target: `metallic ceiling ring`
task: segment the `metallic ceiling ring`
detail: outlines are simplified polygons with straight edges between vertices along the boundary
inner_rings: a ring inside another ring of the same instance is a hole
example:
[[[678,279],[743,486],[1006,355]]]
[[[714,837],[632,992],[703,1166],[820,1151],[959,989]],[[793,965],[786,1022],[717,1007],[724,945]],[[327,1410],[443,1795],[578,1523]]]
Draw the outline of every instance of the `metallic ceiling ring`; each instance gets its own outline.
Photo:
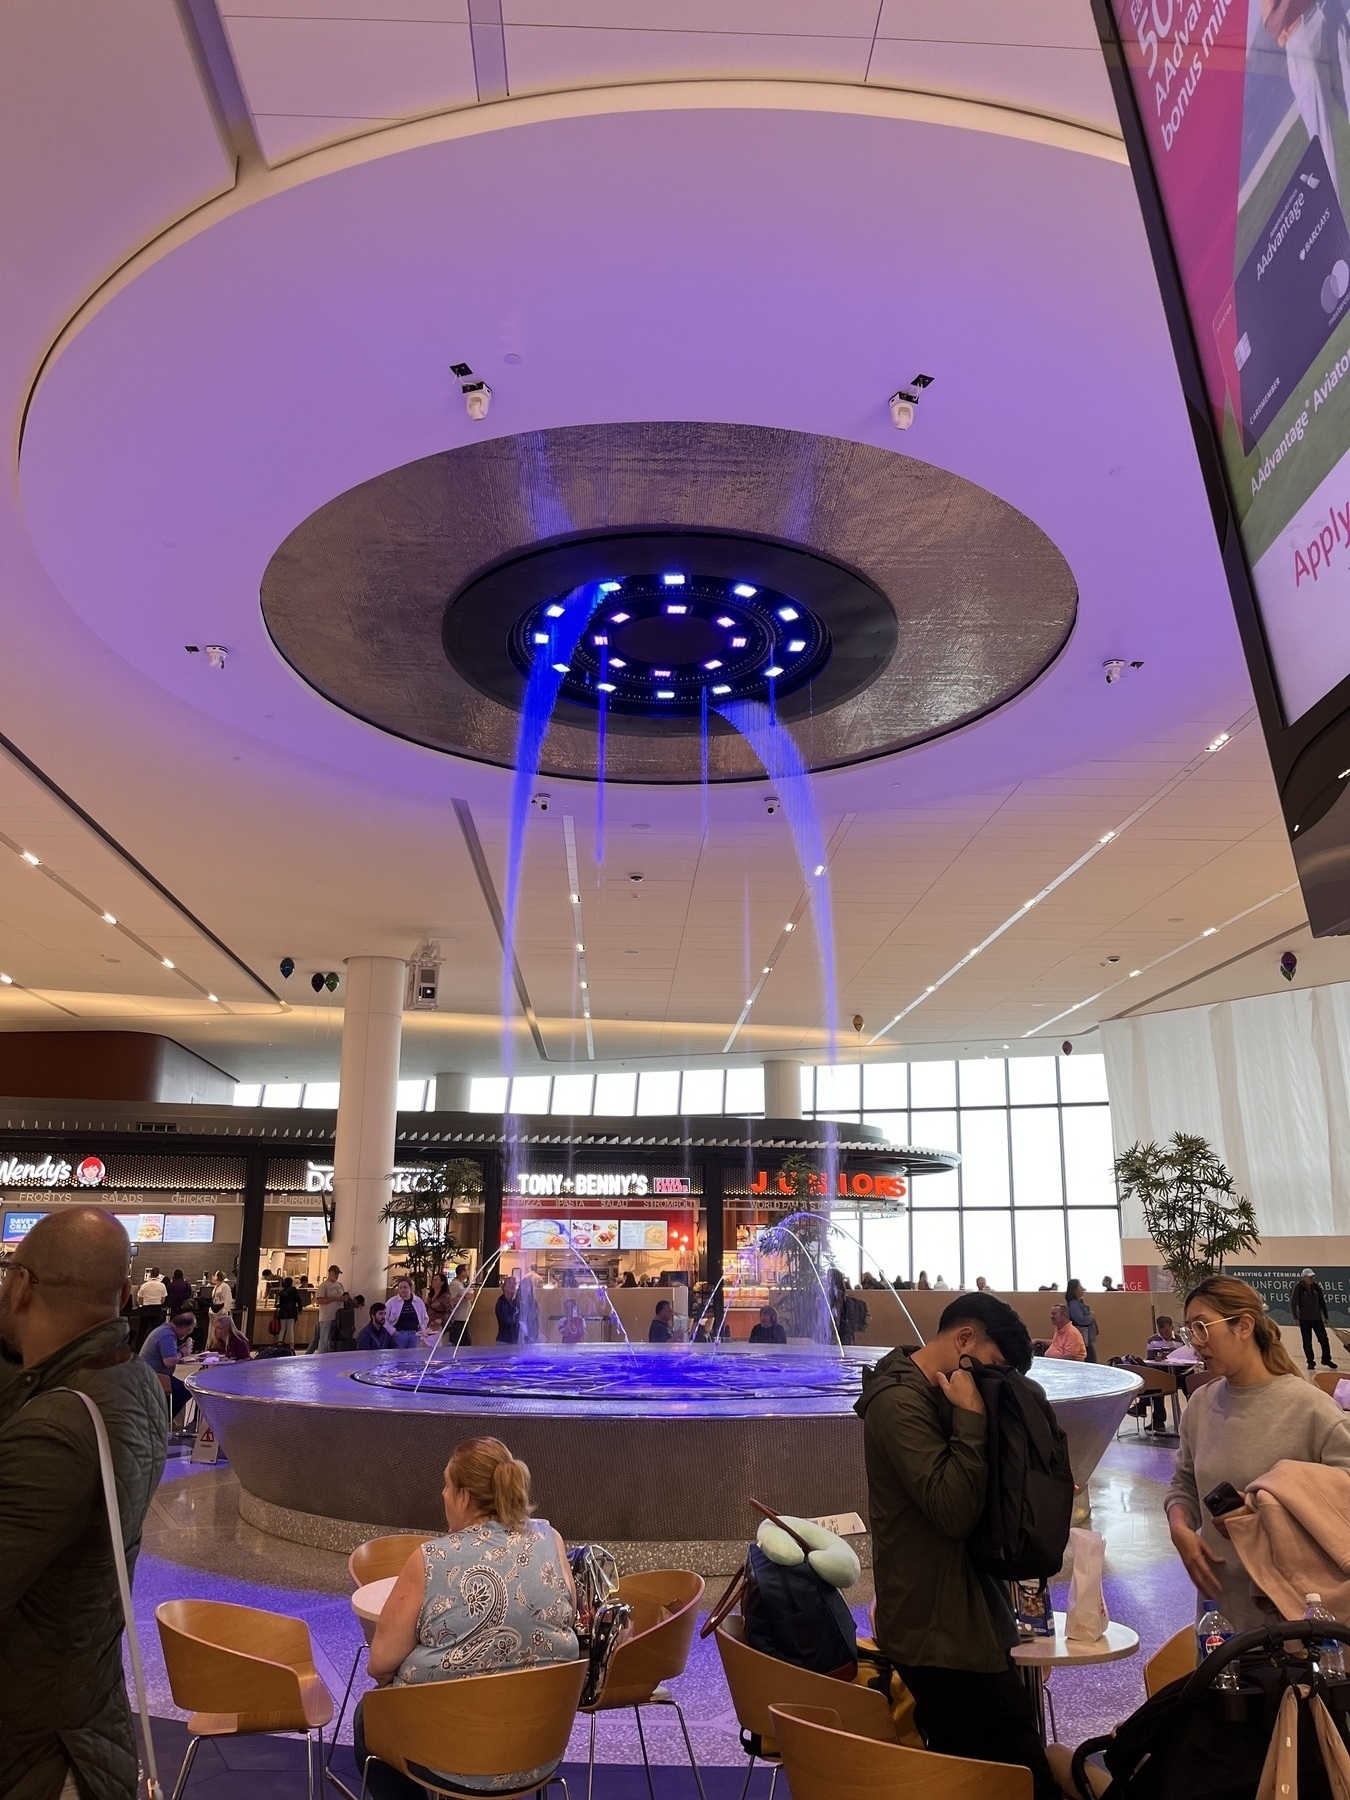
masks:
[[[514,765],[523,677],[509,655],[513,629],[556,581],[595,578],[605,556],[634,556],[632,539],[656,533],[647,562],[683,551],[726,577],[740,568],[786,594],[799,582],[831,641],[819,674],[784,700],[783,712],[808,769],[838,768],[895,752],[961,727],[1009,701],[1044,672],[1066,643],[1076,615],[1077,587],[1062,553],[1025,515],[974,483],[905,455],[845,440],[764,427],[694,422],[638,422],[561,428],[483,441],[394,468],[331,499],[293,529],[270,559],[261,584],[262,615],[278,651],[303,679],[337,706],[383,731],[441,752],[507,768]],[[604,771],[609,781],[676,784],[701,780],[700,734],[675,721],[613,718]],[[541,774],[586,780],[598,775],[595,713],[565,700],[545,741]],[[720,732],[708,741],[709,781],[762,780],[763,770],[744,738]],[[534,582],[531,566],[543,550],[554,554],[553,577]]]

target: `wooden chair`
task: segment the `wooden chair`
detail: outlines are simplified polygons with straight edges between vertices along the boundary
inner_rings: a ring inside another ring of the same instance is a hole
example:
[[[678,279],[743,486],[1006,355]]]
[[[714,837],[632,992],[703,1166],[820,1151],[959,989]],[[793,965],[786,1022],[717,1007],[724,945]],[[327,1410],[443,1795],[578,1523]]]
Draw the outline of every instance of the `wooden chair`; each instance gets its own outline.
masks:
[[[309,1630],[303,1620],[234,1604],[205,1600],[163,1602],[155,1612],[174,1705],[188,1712],[189,1743],[171,1798],[181,1800],[198,1746],[203,1738],[270,1733],[298,1733],[305,1737],[309,1800],[315,1797],[315,1734],[321,1771],[324,1727],[333,1717],[332,1698],[315,1667]]]
[[[565,1753],[587,1671],[584,1659],[534,1668],[370,1690],[362,1701],[362,1723],[367,1753],[359,1800],[364,1800],[370,1760],[377,1759],[436,1793],[455,1793],[437,1785],[433,1771],[452,1771],[461,1777],[501,1777],[548,1766],[551,1774],[533,1778],[519,1788],[493,1789],[493,1800],[517,1800],[558,1780],[570,1800],[565,1779],[551,1773]]]
[[[771,1708],[782,1706],[822,1707],[834,1712],[846,1732],[896,1745],[896,1732],[887,1698],[875,1689],[818,1674],[752,1649],[745,1641],[743,1619],[733,1616],[715,1631],[716,1642],[738,1722],[753,1743],[741,1799],[745,1797],[756,1760],[773,1763],[768,1800],[773,1800],[780,1759],[776,1725],[770,1714]],[[794,1788],[793,1800],[805,1800]]]
[[[1032,1800],[1033,1778],[1029,1768],[936,1754],[842,1729],[840,1713],[832,1707],[794,1704],[769,1709],[793,1800],[893,1800],[901,1794],[905,1800]]]
[[[704,1589],[703,1579],[693,1572],[671,1569],[630,1575],[621,1578],[616,1597],[633,1607],[633,1633],[612,1657],[602,1692],[591,1706],[581,1709],[590,1716],[587,1800],[591,1800],[595,1762],[596,1718],[600,1712],[629,1708],[634,1710],[651,1800],[656,1799],[641,1717],[643,1706],[656,1705],[674,1708],[701,1800],[707,1799],[683,1712],[677,1699],[663,1684],[685,1673]]]
[[[1143,1674],[1146,1693],[1150,1698],[1172,1682],[1193,1672],[1197,1663],[1197,1644],[1194,1626],[1187,1626],[1178,1631],[1161,1646],[1144,1664]]]
[[[1338,1371],[1319,1371],[1314,1374],[1313,1379],[1318,1388],[1329,1395],[1334,1396],[1337,1384],[1346,1377]]]
[[[354,1591],[374,1581],[397,1576],[415,1549],[430,1539],[431,1534],[399,1533],[366,1540],[352,1551],[348,1560],[348,1568]],[[368,1651],[374,1627],[361,1621],[365,1641],[357,1647],[332,1733],[325,1772],[334,1784],[348,1790],[330,1771],[340,1729],[352,1691],[362,1655]]]

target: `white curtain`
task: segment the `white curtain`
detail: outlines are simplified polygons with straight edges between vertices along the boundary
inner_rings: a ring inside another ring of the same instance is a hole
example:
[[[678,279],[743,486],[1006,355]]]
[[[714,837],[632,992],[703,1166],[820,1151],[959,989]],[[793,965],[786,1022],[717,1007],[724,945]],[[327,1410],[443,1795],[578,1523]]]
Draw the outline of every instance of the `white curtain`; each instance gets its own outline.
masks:
[[[1206,1137],[1227,1165],[1238,1188],[1253,1200],[1262,1232],[1269,1236],[1338,1235],[1350,1233],[1350,985],[1339,984],[1103,1023],[1101,1029],[1116,1153],[1139,1141],[1163,1141],[1178,1130]],[[1132,1201],[1123,1208],[1124,1235],[1144,1235],[1137,1206]]]

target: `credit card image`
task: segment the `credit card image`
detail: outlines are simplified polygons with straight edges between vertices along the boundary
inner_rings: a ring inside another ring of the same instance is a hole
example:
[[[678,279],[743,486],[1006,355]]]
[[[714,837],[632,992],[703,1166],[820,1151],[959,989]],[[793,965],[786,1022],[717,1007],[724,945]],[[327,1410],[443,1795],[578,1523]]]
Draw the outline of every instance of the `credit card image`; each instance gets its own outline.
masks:
[[[1320,141],[1313,138],[1212,323],[1245,453],[1251,453],[1350,308],[1350,233],[1333,187]]]

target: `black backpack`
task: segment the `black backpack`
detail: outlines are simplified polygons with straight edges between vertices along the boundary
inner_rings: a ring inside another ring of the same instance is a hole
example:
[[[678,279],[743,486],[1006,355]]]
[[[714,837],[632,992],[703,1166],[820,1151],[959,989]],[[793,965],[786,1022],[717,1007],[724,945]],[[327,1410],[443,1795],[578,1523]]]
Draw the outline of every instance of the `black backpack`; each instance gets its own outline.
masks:
[[[1001,1580],[1048,1579],[1059,1572],[1068,1545],[1075,1491],[1066,1438],[1042,1389],[1027,1377],[1005,1367],[975,1362],[971,1368],[985,1404],[987,1419],[988,1490],[984,1512],[966,1547],[975,1567]]]

